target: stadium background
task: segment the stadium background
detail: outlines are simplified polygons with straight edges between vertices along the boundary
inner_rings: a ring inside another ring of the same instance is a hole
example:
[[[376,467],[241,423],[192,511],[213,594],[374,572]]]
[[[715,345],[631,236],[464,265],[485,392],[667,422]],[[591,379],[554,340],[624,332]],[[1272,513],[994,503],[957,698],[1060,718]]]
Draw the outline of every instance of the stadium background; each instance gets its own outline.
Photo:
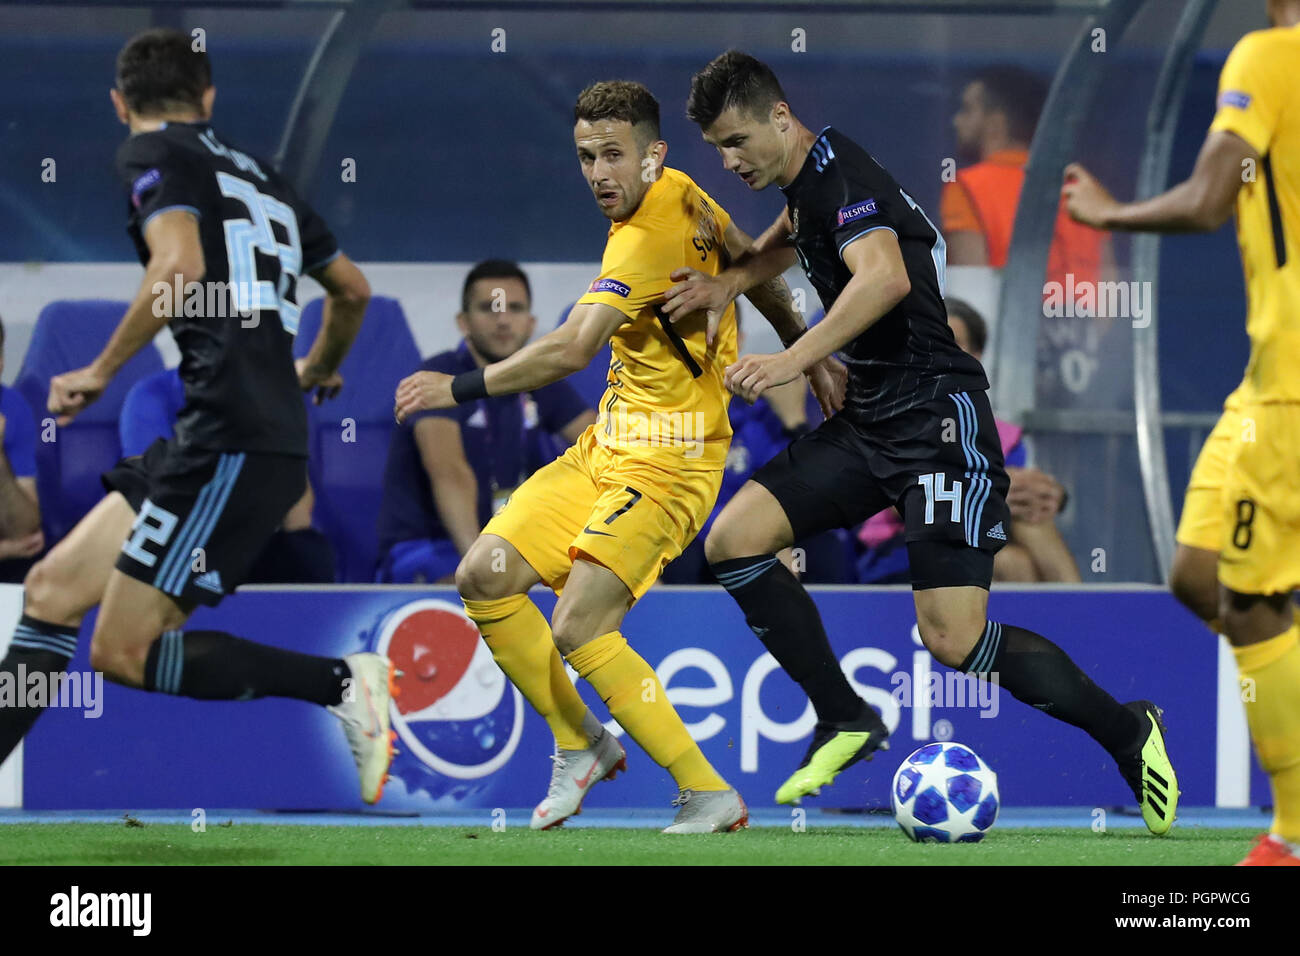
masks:
[[[318,155],[289,143],[307,194],[382,295],[399,300],[420,355],[450,347],[460,282],[469,263],[493,255],[521,260],[533,281],[539,330],[548,329],[596,271],[605,228],[572,161],[571,112],[575,92],[595,78],[621,77],[644,81],[661,99],[670,164],[687,171],[750,232],[761,231],[780,207],[775,190],[755,197],[723,169],[681,111],[691,73],[723,48],[742,47],[773,64],[798,114],[814,127],[833,124],[868,147],[926,209],[937,211],[942,160],[954,155],[951,121],[964,80],[979,66],[1009,62],[1054,75],[1104,2],[1018,3],[725,4],[421,4],[378,12],[327,128],[305,131],[320,139]],[[127,299],[140,277],[123,230],[123,196],[111,169],[122,132],[107,102],[114,54],[128,35],[153,23],[204,30],[218,92],[214,124],[228,140],[260,156],[283,155],[296,90],[343,4],[263,4],[254,0],[226,7],[0,4],[0,311],[6,323],[5,385],[19,378],[37,316],[53,299]],[[1035,463],[1057,475],[1073,496],[1061,525],[1090,587],[1005,594],[1027,621],[1066,601],[1078,609],[1063,628],[1054,614],[1039,626],[1102,675],[1146,689],[1164,679],[1154,662],[1177,661],[1173,714],[1191,804],[1241,806],[1267,798],[1261,776],[1248,771],[1244,727],[1224,652],[1164,593],[1134,431],[1133,336],[1122,323],[1089,386],[1070,396],[1062,417],[1007,414],[1027,422]],[[236,806],[348,806],[346,754],[332,727],[277,701],[240,708],[154,700],[109,689],[98,728],[71,711],[51,711],[28,741],[25,767],[12,760],[0,774],[0,804],[54,807],[212,805],[214,786]],[[1176,516],[1191,458],[1246,361],[1240,264],[1230,225],[1211,236],[1166,239],[1160,245],[1158,354],[1170,503]],[[1085,113],[1075,153],[1121,196],[1132,195],[1153,92],[1179,17],[1195,3],[1147,2],[1089,67],[1099,86]],[[732,729],[710,735],[705,751],[722,766],[753,774],[727,754],[744,719],[741,686],[759,651],[725,595],[658,588],[628,626],[654,664],[685,647],[711,650],[735,687],[727,702],[705,690],[685,719],[704,722],[715,707]],[[951,721],[1009,782],[1007,803],[1096,805],[1126,800],[1117,776],[1100,797],[1089,784],[1102,764],[1074,735],[1044,737],[1043,722],[1006,697],[998,719]],[[405,604],[447,592],[353,589],[329,596],[253,594],[220,610],[224,628],[290,646],[345,650]],[[1187,174],[1211,117],[1218,71],[1232,42],[1263,21],[1263,3],[1228,2],[1213,10],[1176,108],[1170,177]],[[819,590],[838,651],[876,647],[898,663],[858,677],[888,693],[890,673],[908,669],[913,651],[905,590]],[[471,799],[523,806],[543,784],[542,734],[531,712],[522,723],[519,753]],[[273,780],[239,764],[240,742],[270,715],[315,742]],[[662,803],[667,776],[591,798],[642,805]],[[803,744],[776,740],[759,748],[772,774],[796,761]],[[383,440],[376,421],[371,444],[352,450],[345,483],[381,470],[365,453]],[[952,286],[996,304],[987,275],[954,269]],[[835,795],[846,807],[881,801],[883,767],[873,773],[867,790]],[[792,720],[784,676],[770,677],[768,706]],[[1030,765],[1047,752],[1066,769],[1062,779],[1036,780]],[[674,686],[706,688],[719,677],[698,666],[684,670]],[[7,639],[21,592],[4,590],[0,641]],[[348,406],[340,404],[317,429],[337,430]],[[164,332],[157,345],[163,362],[174,365],[176,352]],[[1131,267],[1132,243],[1118,239],[1120,269]],[[751,322],[749,351],[771,348]],[[454,793],[411,795],[412,808]],[[54,182],[42,180],[48,158],[56,162]],[[355,161],[355,182],[340,175],[347,160]],[[41,762],[43,752],[84,758]],[[817,305],[801,274],[791,279]]]

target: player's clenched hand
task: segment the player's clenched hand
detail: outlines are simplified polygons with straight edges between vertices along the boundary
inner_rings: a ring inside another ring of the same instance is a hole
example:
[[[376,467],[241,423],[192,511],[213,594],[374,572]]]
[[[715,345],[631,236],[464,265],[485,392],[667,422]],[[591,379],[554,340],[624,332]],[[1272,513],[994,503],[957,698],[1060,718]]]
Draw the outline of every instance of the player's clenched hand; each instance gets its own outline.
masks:
[[[422,410],[434,410],[454,407],[456,403],[452,395],[452,375],[429,371],[419,371],[400,381],[396,394],[395,416],[398,423],[403,423],[408,416]]]
[[[828,418],[843,408],[848,378],[847,367],[833,356],[828,356],[807,369],[805,373],[814,396],[817,400],[824,416]]]
[[[343,385],[343,379],[338,370],[331,372],[318,365],[308,365],[305,357],[294,361],[300,388],[304,392],[314,391],[313,404],[318,405],[337,396]]]
[[[1023,468],[1007,467],[1010,483],[1006,499],[1013,518],[1029,523],[1037,523],[1053,519],[1058,512],[1063,498],[1063,488],[1050,476],[1035,468]]]
[[[674,324],[697,312],[702,311],[706,313],[706,344],[712,346],[720,320],[736,294],[724,280],[701,272],[693,268],[685,267],[673,271],[669,276],[675,282],[664,294],[665,301],[662,310]]]
[[[108,384],[108,378],[96,370],[94,366],[88,366],[55,376],[51,379],[47,410],[57,416],[56,424],[62,426],[70,423],[77,414],[98,398]]]
[[[754,403],[768,388],[787,383],[802,373],[796,362],[791,359],[787,351],[773,354],[748,355],[726,369],[724,382],[727,388],[750,404]]]
[[[1119,205],[1110,193],[1082,165],[1075,163],[1065,167],[1062,191],[1068,213],[1077,221],[1099,229],[1104,228],[1111,212]]]

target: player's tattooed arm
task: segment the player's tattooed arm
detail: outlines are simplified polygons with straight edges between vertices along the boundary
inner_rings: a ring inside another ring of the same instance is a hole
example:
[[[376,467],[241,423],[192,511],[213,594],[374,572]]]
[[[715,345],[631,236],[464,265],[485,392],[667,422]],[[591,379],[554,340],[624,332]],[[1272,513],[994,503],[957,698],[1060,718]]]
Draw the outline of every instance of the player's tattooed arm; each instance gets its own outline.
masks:
[[[559,327],[504,359],[473,372],[454,377],[443,373],[428,371],[417,372],[400,382],[396,393],[395,416],[399,424],[415,411],[448,408],[475,397],[485,397],[529,391],[554,382],[586,367],[627,318],[621,311],[602,303],[578,303]],[[463,380],[465,390],[458,393],[452,384]]]
[[[314,402],[318,405],[337,394],[344,383],[338,369],[351,346],[359,329],[372,292],[363,273],[346,255],[341,253],[312,275],[327,292],[323,308],[321,326],[306,356],[295,363],[302,391],[315,391]]]
[[[897,239],[891,230],[873,230],[850,242],[842,251],[844,262],[853,275],[824,318],[783,352],[769,355],[748,355],[726,370],[725,382],[728,388],[751,403],[771,387],[782,384],[823,362],[878,321],[906,297],[912,288]]]
[[[787,346],[806,330],[805,319],[795,308],[792,293],[782,274],[777,274],[743,291],[744,295],[766,318],[783,342]],[[724,240],[733,264],[743,265],[755,256],[755,242],[732,222],[726,231]]]
[[[784,341],[791,341],[803,328],[803,321],[790,305],[789,291],[781,276],[795,261],[795,254],[789,242],[788,218],[785,211],[757,240],[752,240],[732,223],[724,235],[724,243],[731,265],[715,277],[689,268],[675,270],[669,277],[676,283],[665,292],[664,312],[673,323],[702,310],[707,314],[706,341],[711,345],[718,324],[728,305],[740,294],[745,294],[773,325]],[[783,289],[786,300],[784,308],[779,300]],[[771,315],[765,305],[773,307]]]
[[[765,317],[788,350],[807,330],[805,319],[794,306],[793,297],[783,275],[778,274],[747,290],[744,295]],[[824,415],[828,418],[843,407],[848,375],[847,370],[834,356],[828,356],[804,369],[810,387]],[[755,243],[733,223],[726,232],[727,250],[734,260],[743,264],[767,249],[777,249],[788,252],[790,225],[785,211],[781,216]]]
[[[1082,165],[1072,164],[1066,168],[1062,191],[1070,215],[1079,222],[1104,230],[1165,232],[1196,232],[1216,230],[1232,216],[1237,195],[1245,179],[1245,170],[1257,168],[1260,158],[1256,150],[1242,138],[1229,131],[1217,130],[1207,135],[1190,178],[1159,195],[1145,200],[1126,203],[1119,202]]]
[[[87,366],[51,378],[47,408],[63,426],[100,395],[123,365],[153,339],[172,317],[172,310],[183,305],[185,284],[202,280],[206,268],[196,218],[186,210],[163,211],[149,220],[143,235],[151,253],[139,290],[101,353]]]

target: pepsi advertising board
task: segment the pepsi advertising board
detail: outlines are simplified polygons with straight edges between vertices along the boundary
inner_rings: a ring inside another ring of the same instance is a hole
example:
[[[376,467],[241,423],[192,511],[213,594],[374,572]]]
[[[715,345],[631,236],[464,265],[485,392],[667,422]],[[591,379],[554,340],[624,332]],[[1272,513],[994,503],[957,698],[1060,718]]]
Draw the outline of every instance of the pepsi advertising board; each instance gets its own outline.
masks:
[[[377,812],[531,807],[546,793],[553,741],[547,726],[500,671],[450,588],[371,588],[244,589],[217,609],[199,608],[190,624],[317,655],[336,656],[367,650],[389,654],[403,673],[391,714],[400,752]],[[156,808],[362,809],[353,762],[337,719],[322,708],[296,701],[198,702],[104,684],[96,714],[69,706],[49,709],[26,739],[23,764],[23,804],[27,809]],[[934,663],[918,640],[910,590],[814,588],[832,645],[855,689],[880,711],[892,732],[891,749],[851,769],[814,801],[821,808],[887,807],[892,773],[911,751],[933,740],[955,740],[972,748],[998,773],[1004,805],[1105,807],[1132,804],[1132,797],[1107,754],[1084,733],[1020,703],[1005,692]],[[816,720],[807,699],[751,634],[737,606],[720,588],[654,588],[627,616],[623,633],[657,673],[686,725],[711,762],[755,807],[772,806],[775,790],[802,759]],[[1042,632],[1064,648],[1094,680],[1122,701],[1147,697],[1163,707],[1185,805],[1215,805],[1219,675],[1217,641],[1163,590],[997,590],[990,599],[990,618]],[[677,791],[671,777],[624,736],[630,771],[590,792],[588,807],[667,807]],[[93,618],[86,621],[72,671],[89,672],[87,654]],[[1256,767],[1248,792],[1254,803],[1267,801],[1267,786]],[[584,681],[579,692],[603,721],[610,716]],[[552,593],[537,589],[531,594],[546,615],[555,605]]]

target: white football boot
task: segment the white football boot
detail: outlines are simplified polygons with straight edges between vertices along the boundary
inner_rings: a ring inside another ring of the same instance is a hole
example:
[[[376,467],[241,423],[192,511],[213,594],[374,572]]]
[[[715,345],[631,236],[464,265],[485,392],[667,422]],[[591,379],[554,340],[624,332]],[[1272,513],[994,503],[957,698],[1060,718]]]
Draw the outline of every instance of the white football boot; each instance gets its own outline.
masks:
[[[679,834],[729,832],[748,827],[747,807],[738,792],[734,788],[723,791],[697,791],[681,790],[672,805],[680,808],[672,824],[661,832],[668,834]]]
[[[351,673],[351,683],[345,692],[343,702],[326,708],[342,721],[343,729],[359,772],[362,800],[372,805],[380,799],[395,751],[392,742],[397,735],[390,727],[390,700],[398,694],[395,667],[387,657],[374,653],[356,653],[343,658]]]
[[[627,770],[625,750],[614,735],[601,728],[600,733],[587,749],[573,751],[557,749],[551,757],[554,765],[550,785],[546,796],[533,812],[529,828],[536,830],[543,830],[558,826],[566,819],[581,812],[581,806],[587,792],[601,780],[614,779],[618,772]]]

